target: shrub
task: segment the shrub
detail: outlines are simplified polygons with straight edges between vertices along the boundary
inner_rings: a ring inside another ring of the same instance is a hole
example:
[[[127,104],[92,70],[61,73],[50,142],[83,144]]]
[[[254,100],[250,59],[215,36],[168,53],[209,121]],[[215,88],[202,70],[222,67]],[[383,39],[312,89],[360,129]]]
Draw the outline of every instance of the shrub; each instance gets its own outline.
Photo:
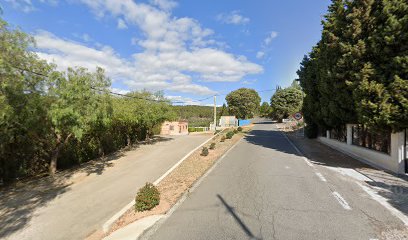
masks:
[[[213,148],[214,150],[216,145],[213,141],[213,143],[211,143],[209,149],[213,150]]]
[[[226,138],[225,136],[222,136],[220,140],[220,142],[224,142]]]
[[[140,212],[152,209],[160,203],[160,194],[157,188],[151,183],[146,183],[146,185],[140,189],[139,190],[135,199],[136,203],[135,206],[135,210],[139,212]]]
[[[215,135],[219,133],[220,132],[222,132],[220,130],[216,130],[214,134]]]
[[[240,132],[242,132],[243,128],[242,127],[238,127],[237,130]]]
[[[239,132],[237,131],[239,130],[235,129],[233,130],[234,134],[237,134]]]
[[[201,152],[201,156],[207,156],[209,153],[209,151],[207,147],[203,147]]]
[[[226,136],[227,139],[231,139],[233,137],[234,133],[234,132],[231,131],[227,133]]]

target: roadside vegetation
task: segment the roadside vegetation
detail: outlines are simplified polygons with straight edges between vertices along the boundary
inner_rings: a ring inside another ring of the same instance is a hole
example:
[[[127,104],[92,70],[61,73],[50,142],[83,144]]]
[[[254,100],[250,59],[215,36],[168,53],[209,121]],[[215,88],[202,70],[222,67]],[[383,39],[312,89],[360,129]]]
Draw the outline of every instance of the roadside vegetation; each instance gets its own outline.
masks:
[[[143,187],[139,190],[135,199],[135,211],[140,212],[150,210],[156,206],[160,203],[160,195],[159,191],[156,186],[155,186],[151,183],[146,183],[144,187]]]
[[[294,81],[290,87],[282,89],[279,87],[271,98],[270,109],[270,113],[269,115],[271,118],[280,122],[285,118],[287,118],[300,111],[302,107],[303,99],[303,94],[301,89],[299,85]]]
[[[330,6],[323,22],[323,28],[321,39],[308,55],[304,57],[298,72],[300,83],[305,92],[304,104],[302,109],[307,124],[306,132],[309,137],[317,137],[318,130],[322,131],[340,128],[349,123],[359,123],[380,133],[386,131],[400,131],[408,127],[408,2],[404,0],[374,1],[365,1],[361,0],[351,1],[335,0]]]
[[[240,119],[248,119],[253,117],[260,112],[259,111],[261,99],[258,93],[253,89],[244,88],[240,88],[240,89],[233,91],[226,96],[226,100],[228,105],[228,110],[230,114],[235,116]]]
[[[161,93],[139,92],[128,93],[124,96],[114,96],[110,94],[111,81],[106,75],[103,69],[98,68],[93,72],[81,67],[69,68],[65,71],[59,71],[55,66],[40,59],[32,50],[35,45],[33,38],[18,29],[13,29],[4,21],[0,19],[0,163],[0,180],[9,181],[17,178],[35,175],[48,172],[53,176],[57,169],[66,168],[108,154],[139,141],[149,138],[164,120],[177,118],[168,102]]]

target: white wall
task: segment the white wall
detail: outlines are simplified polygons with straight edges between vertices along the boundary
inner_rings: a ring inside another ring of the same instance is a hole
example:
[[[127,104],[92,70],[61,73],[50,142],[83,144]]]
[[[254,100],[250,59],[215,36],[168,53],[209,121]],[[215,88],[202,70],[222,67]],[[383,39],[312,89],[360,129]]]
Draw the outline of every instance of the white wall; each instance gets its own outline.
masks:
[[[364,162],[375,167],[385,169],[396,173],[405,174],[405,166],[403,149],[404,133],[400,132],[401,133],[393,133],[391,136],[391,153],[390,155],[355,145],[351,145],[351,142],[348,137],[347,143],[342,142],[324,137],[319,137],[318,140],[323,143],[352,157]],[[347,128],[352,127],[348,125]],[[348,134],[352,132],[347,131]]]

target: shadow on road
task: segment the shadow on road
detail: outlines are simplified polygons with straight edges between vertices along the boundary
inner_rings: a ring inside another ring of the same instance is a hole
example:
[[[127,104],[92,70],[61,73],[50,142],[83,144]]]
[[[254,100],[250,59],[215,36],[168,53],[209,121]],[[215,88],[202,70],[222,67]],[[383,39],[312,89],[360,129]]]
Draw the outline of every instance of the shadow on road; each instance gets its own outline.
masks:
[[[230,215],[231,213],[231,215],[244,232],[250,239],[257,239],[261,240],[263,238],[256,238],[250,230],[241,219],[235,212],[234,208],[228,204],[225,200],[221,195],[217,194],[217,196],[218,198],[227,210]]]
[[[71,189],[71,185],[76,181],[75,177],[77,173],[81,173],[86,176],[93,174],[101,175],[108,168],[113,166],[113,162],[119,159],[124,155],[126,151],[138,149],[140,145],[148,145],[173,140],[175,139],[168,137],[157,136],[147,141],[140,142],[133,146],[116,152],[106,156],[63,171],[58,172],[55,177],[48,176],[35,179],[29,179],[21,182],[17,182],[11,185],[0,188],[0,239],[5,238],[22,229],[26,226],[34,215],[36,210],[47,205],[51,201],[60,195],[67,192]]]
[[[249,143],[267,148],[274,149],[274,150],[289,154],[294,154],[292,155],[300,156],[296,150],[291,146],[286,138],[280,131],[274,130],[253,130],[243,138]]]
[[[354,170],[373,181],[366,181],[367,184],[375,188],[379,195],[385,198],[387,202],[400,211],[407,215],[408,213],[408,178],[405,176],[397,175],[393,173],[377,169],[333,149],[315,140],[300,138],[291,135],[290,138],[301,151],[307,157],[315,164],[335,168],[342,168]]]

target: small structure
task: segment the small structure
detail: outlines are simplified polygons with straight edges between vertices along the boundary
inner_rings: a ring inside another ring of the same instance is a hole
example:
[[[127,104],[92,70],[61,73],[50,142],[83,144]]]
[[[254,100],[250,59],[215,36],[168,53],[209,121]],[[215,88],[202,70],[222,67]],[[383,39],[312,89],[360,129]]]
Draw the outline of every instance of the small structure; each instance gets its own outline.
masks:
[[[234,116],[221,116],[219,122],[219,126],[222,127],[234,127],[238,126],[238,121],[236,117]]]
[[[171,121],[166,121],[162,124],[161,128],[160,135],[188,135],[188,122],[186,121],[175,121],[169,122]]]

